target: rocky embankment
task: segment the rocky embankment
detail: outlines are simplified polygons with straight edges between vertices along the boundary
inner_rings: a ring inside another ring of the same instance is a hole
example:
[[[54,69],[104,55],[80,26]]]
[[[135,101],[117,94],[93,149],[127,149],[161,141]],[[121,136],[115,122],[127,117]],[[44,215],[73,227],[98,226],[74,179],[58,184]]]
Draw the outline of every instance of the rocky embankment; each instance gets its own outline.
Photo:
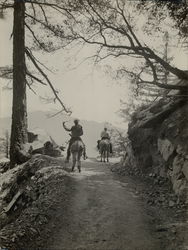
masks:
[[[47,225],[54,221],[54,214],[60,203],[66,205],[65,201],[67,193],[67,187],[70,186],[69,170],[65,166],[65,162],[58,145],[56,145],[52,138],[49,137],[44,131],[40,130],[37,134],[29,132],[29,143],[25,147],[20,158],[24,162],[10,169],[9,159],[0,159],[0,248],[9,249],[27,249],[24,247],[33,241],[41,243],[42,235],[43,233],[47,237],[54,226],[48,227]],[[25,150],[29,148],[29,152]]]
[[[138,194],[145,200],[148,205],[153,207],[159,212],[164,211],[165,215],[163,221],[164,227],[160,230],[169,231],[169,221],[170,219],[170,230],[174,231],[174,237],[175,241],[181,241],[180,246],[181,245],[180,249],[187,249],[188,244],[187,240],[188,225],[187,221],[188,216],[187,211],[188,213],[188,104],[187,99],[165,99],[167,100],[161,99],[160,101],[147,108],[137,110],[133,115],[131,123],[129,124],[128,133],[129,142],[122,162],[111,169],[121,175],[126,175],[128,174],[136,178],[138,183],[140,182],[144,184],[144,187],[141,193],[138,190]]]
[[[147,176],[154,179],[154,182],[158,183],[167,182],[171,183],[172,189],[177,197],[176,203],[183,202],[188,203],[188,102],[184,99],[178,99],[176,100],[162,100],[146,109],[136,111],[133,115],[131,123],[129,124],[128,135],[130,142],[127,148],[127,151],[122,163],[123,167],[120,171],[124,169],[128,169],[130,173],[140,175]]]
[[[58,206],[59,203],[67,205],[61,201],[66,199],[67,191],[67,187],[69,186],[70,182],[69,174],[65,168],[64,159],[61,157],[56,158],[45,155],[35,155],[27,162],[7,171],[0,175],[0,247],[4,247],[6,249],[26,249],[25,246],[33,240],[41,242],[42,232],[46,235],[51,234],[50,230],[54,227],[48,227],[47,224],[54,220],[54,212]]]

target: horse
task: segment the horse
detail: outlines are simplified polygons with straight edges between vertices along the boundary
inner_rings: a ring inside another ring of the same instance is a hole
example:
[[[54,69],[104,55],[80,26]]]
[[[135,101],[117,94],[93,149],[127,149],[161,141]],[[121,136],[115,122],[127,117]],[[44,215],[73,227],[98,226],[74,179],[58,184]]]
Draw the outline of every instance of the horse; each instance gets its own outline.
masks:
[[[102,139],[99,143],[99,151],[101,155],[101,163],[103,158],[103,162],[106,162],[106,158],[108,163],[109,162],[109,158],[107,157],[109,157],[110,149],[110,143],[108,139]]]
[[[77,140],[71,145],[70,150],[70,151],[72,155],[72,159],[73,161],[72,166],[72,170],[73,172],[76,164],[77,164],[77,169],[78,167],[79,172],[81,172],[81,157],[84,152],[84,149],[85,147],[82,141],[81,140]]]

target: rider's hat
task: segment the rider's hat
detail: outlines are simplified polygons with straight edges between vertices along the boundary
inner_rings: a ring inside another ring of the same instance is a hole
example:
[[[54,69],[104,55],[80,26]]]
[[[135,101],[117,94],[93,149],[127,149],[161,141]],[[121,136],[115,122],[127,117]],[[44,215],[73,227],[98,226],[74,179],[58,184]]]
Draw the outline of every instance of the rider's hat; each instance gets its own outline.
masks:
[[[74,122],[79,122],[79,119],[75,118],[77,119],[74,119]]]

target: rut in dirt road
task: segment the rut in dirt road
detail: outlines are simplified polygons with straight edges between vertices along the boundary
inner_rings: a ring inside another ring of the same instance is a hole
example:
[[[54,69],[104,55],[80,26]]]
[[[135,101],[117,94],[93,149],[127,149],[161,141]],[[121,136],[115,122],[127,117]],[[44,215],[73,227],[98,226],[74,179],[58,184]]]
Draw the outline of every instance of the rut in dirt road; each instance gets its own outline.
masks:
[[[139,198],[133,193],[129,187],[129,183],[123,182],[114,177],[107,164],[95,162],[85,162],[83,165],[81,174],[76,172],[72,174],[72,178],[74,179],[75,191],[71,197],[69,197],[67,209],[63,211],[59,221],[59,227],[49,239],[43,249],[80,250],[156,250],[163,249],[159,239],[155,238],[154,230],[151,222],[151,218],[147,215],[142,203]]]

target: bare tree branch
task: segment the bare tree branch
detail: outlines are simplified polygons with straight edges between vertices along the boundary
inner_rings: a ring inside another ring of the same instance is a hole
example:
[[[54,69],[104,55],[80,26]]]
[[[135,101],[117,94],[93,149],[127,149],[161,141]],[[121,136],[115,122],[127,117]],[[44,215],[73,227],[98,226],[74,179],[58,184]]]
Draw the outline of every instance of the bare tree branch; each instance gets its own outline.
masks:
[[[62,32],[61,30],[57,30],[53,27],[52,29],[52,26],[46,23],[45,23],[38,19],[32,16],[26,12],[25,11],[25,15],[35,21],[43,26],[48,30],[52,32],[56,37],[58,37],[62,38]]]
[[[34,39],[34,41],[36,41],[40,48],[47,52],[49,52],[47,48],[46,49],[45,44],[40,41],[36,36],[34,32],[26,22],[25,21],[25,25],[32,35]]]
[[[45,83],[40,79],[32,74],[27,70],[26,73],[31,79],[33,79],[38,82],[42,84],[43,85],[48,85]]]
[[[90,32],[80,34],[75,32],[73,32],[74,39],[80,39],[86,43],[93,45],[98,45],[107,49],[107,54],[112,54],[111,50],[115,51],[115,53],[120,54],[118,50],[127,51],[125,54],[124,51],[121,55],[126,54],[132,56],[136,56],[144,58],[148,66],[151,70],[153,75],[153,80],[151,84],[156,84],[161,88],[165,87],[170,89],[182,89],[183,91],[187,89],[187,85],[175,87],[174,85],[169,85],[169,87],[166,87],[165,84],[160,83],[158,77],[158,72],[155,64],[161,65],[166,71],[170,72],[179,78],[182,79],[188,80],[188,73],[171,65],[162,58],[158,56],[155,52],[146,45],[142,45],[126,17],[123,7],[120,7],[118,0],[116,0],[116,7],[109,4],[106,9],[108,12],[108,9],[113,11],[114,15],[117,14],[121,20],[119,20],[119,24],[114,21],[116,20],[111,21],[110,17],[111,13],[104,15],[102,11],[100,11],[100,4],[98,7],[96,3],[89,0],[85,0],[85,4],[83,0],[82,3],[83,7],[84,5],[84,9],[89,16],[87,19],[90,18],[92,23],[96,24],[96,29],[94,29]],[[112,34],[115,39],[116,34],[121,36],[127,38],[130,44],[128,45],[122,42],[115,43],[117,39],[112,42]],[[100,38],[92,35],[93,31],[98,29],[97,35],[100,34]],[[103,31],[107,31],[108,29],[114,32],[109,34]],[[124,23],[126,28],[121,24]],[[86,13],[83,13],[84,18]],[[88,20],[88,26],[90,23]],[[90,36],[87,35],[90,33]],[[99,55],[96,56],[99,58]]]
[[[43,6],[39,4],[40,7],[42,11],[46,24],[49,25],[48,22],[48,20],[45,12]]]
[[[71,10],[70,10],[67,8],[61,6],[57,4],[44,2],[32,1],[25,0],[26,3],[31,3],[33,4],[46,6],[51,7],[57,10],[62,10],[65,12],[61,14],[64,14],[66,13],[73,18],[75,17],[71,14]]]
[[[2,10],[10,8],[14,8],[14,4],[6,4],[7,1],[6,0],[1,4],[0,5],[0,10]]]
[[[144,83],[158,86],[158,87],[170,90],[174,89],[175,90],[182,90],[186,91],[187,90],[187,86],[177,85],[179,84],[175,85],[161,83],[157,81],[154,80],[152,81],[145,80],[140,77],[140,74],[138,74],[134,72],[124,69],[121,69],[121,71],[123,71],[127,73],[132,76],[133,76],[138,79],[139,84],[140,84]],[[180,80],[179,83],[180,84],[182,80]]]
[[[32,54],[33,57],[36,62],[37,62],[47,70],[53,74],[54,74],[54,72],[40,61]],[[28,48],[27,48],[30,52],[31,54],[31,50]]]
[[[33,10],[33,14],[35,18],[36,16],[36,11],[33,3],[31,3],[32,8]]]
[[[58,101],[62,107],[62,111],[64,111],[69,114],[71,114],[71,111],[67,109],[59,97],[58,94],[57,89],[56,91],[54,87],[53,86],[53,85],[47,76],[39,66],[38,64],[31,53],[27,48],[25,48],[25,52],[28,57],[36,68],[41,74],[44,77],[51,89],[54,94],[55,98],[54,101],[57,100],[58,100]]]
[[[13,68],[10,66],[6,66],[4,67],[0,67],[0,78],[8,79],[12,79],[13,77]]]
[[[26,84],[32,92],[36,95],[38,95],[36,93],[28,82],[26,78]]]

